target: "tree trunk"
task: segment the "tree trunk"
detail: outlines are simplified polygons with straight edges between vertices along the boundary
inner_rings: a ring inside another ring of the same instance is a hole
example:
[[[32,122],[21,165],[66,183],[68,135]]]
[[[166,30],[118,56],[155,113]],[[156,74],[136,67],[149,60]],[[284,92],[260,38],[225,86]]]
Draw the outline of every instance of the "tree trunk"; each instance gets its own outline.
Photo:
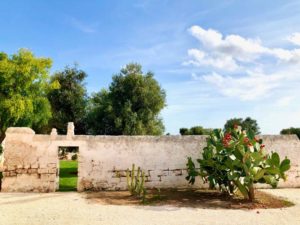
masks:
[[[0,157],[3,153],[3,149],[4,151],[2,144],[3,141],[5,137],[5,133],[0,131]],[[1,156],[0,158],[1,160]]]
[[[1,144],[5,137],[5,133],[0,132],[0,144]]]
[[[5,132],[0,131],[0,145],[5,138]]]
[[[255,198],[254,191],[253,183],[252,182],[249,186],[248,195],[250,201],[253,202]]]

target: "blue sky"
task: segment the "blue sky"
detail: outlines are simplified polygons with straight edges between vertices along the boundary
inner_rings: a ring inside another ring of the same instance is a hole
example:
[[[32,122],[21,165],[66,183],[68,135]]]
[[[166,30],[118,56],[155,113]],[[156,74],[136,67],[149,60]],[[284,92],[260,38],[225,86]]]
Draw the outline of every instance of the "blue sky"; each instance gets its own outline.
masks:
[[[283,128],[292,126],[300,127],[300,1],[260,1],[233,1],[151,0],[87,1],[65,0],[39,1],[35,0],[19,1],[8,1],[1,1],[0,38],[1,50],[11,54],[22,48],[28,48],[38,56],[52,57],[54,63],[52,71],[56,71],[75,62],[88,74],[87,87],[89,94],[109,85],[112,75],[118,72],[127,62],[141,62],[145,71],[152,70],[167,94],[167,106],[161,113],[166,127],[166,131],[176,135],[180,127],[189,127],[197,125],[212,128],[222,127],[228,118],[251,116],[257,120],[264,134],[276,134]]]

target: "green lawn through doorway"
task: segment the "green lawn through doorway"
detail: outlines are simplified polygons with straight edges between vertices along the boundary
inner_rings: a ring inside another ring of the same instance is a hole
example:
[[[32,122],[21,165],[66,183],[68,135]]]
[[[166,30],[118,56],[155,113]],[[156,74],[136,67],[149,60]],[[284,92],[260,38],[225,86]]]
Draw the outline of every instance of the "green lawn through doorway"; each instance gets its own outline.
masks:
[[[77,189],[77,184],[78,174],[77,176],[78,168],[78,161],[60,160],[59,182],[59,191],[76,191]]]

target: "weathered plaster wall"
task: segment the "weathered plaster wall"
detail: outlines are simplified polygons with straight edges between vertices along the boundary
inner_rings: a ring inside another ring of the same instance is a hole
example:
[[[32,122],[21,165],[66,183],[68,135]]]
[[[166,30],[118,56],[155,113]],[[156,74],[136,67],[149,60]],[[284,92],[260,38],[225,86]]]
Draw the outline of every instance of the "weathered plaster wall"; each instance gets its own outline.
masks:
[[[187,157],[190,156],[194,159],[199,158],[200,151],[206,144],[206,136],[162,136],[158,137],[148,136],[137,136],[133,137],[119,136],[99,136],[93,137],[83,136],[76,138],[88,142],[88,148],[84,149],[80,149],[80,169],[78,189],[81,191],[90,189],[94,190],[109,189],[126,189],[126,169],[131,168],[132,162],[137,166],[141,166],[146,173],[146,187],[190,187],[185,179],[187,174],[186,167]],[[273,135],[271,136],[262,136],[267,149],[278,152],[282,159],[286,156],[291,159],[292,166],[288,174],[288,180],[285,182],[280,182],[278,187],[300,187],[300,142],[296,136],[289,136]],[[198,179],[194,187],[207,187]],[[260,185],[260,187],[270,187],[268,186]]]
[[[280,181],[279,183],[279,187],[300,187],[300,142],[297,136],[295,135],[265,135],[261,137],[263,140],[267,150],[270,152],[272,151],[277,152],[280,156],[281,160],[285,158],[287,156],[291,161],[291,169],[287,172],[288,177],[287,181]],[[264,185],[260,185],[260,187],[271,187]]]
[[[186,165],[187,157],[191,156],[195,158],[199,156],[199,149],[203,149],[205,142],[205,136],[162,136],[158,137],[150,136],[98,136],[94,137],[82,136],[75,139],[84,140],[88,143],[88,149],[79,149],[80,154],[79,159],[79,165],[80,169],[78,190],[81,191],[89,189],[95,190],[108,189],[126,189],[126,169],[131,167],[133,162],[136,166],[140,166],[146,173],[146,187],[188,187],[188,183],[185,179],[186,174]]]
[[[25,192],[29,191],[42,192],[48,192],[55,191],[56,187],[56,179],[57,157],[54,151],[51,151],[51,145],[50,136],[45,136],[35,135],[31,129],[27,128],[9,128],[6,133],[4,154],[3,173],[2,191],[20,191]]]
[[[131,167],[132,163],[142,168],[146,173],[146,187],[190,187],[185,179],[186,173],[186,160],[189,155],[196,160],[200,155],[200,151],[205,145],[205,136],[89,136],[74,136],[71,131],[66,135],[58,135],[54,132],[50,135],[35,135],[33,131],[27,128],[10,128],[7,132],[7,136],[5,140],[4,161],[4,177],[2,187],[2,191],[30,191],[47,192],[56,190],[58,183],[58,146],[79,146],[78,191],[91,190],[115,190],[126,189],[126,169]],[[266,148],[278,152],[282,158],[286,156],[292,160],[292,167],[288,174],[289,177],[286,183],[281,182],[279,187],[300,187],[300,142],[297,137],[292,135],[286,136],[275,135],[273,136],[263,136],[264,141]],[[205,187],[199,178],[195,186],[200,187]]]

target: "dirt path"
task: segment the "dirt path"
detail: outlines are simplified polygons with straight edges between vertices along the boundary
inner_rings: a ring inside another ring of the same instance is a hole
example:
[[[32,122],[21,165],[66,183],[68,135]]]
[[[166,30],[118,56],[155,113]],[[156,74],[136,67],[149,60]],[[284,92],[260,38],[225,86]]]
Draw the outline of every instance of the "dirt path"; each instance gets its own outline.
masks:
[[[171,225],[176,224],[180,225],[191,224],[208,224],[213,225],[217,224],[228,225],[238,224],[247,225],[257,224],[262,225],[278,224],[282,225],[287,224],[300,225],[300,189],[279,189],[275,190],[265,190],[269,193],[287,198],[296,204],[294,207],[279,209],[241,210],[215,209],[184,208],[180,208],[165,206],[124,206],[102,205],[87,201],[82,194],[74,193],[55,193],[43,194],[31,193],[27,194],[19,193],[0,193],[0,225],[46,225],[50,224],[69,225],[91,225],[98,224],[111,225],[109,224],[118,225],[153,224],[162,225],[166,224]]]

